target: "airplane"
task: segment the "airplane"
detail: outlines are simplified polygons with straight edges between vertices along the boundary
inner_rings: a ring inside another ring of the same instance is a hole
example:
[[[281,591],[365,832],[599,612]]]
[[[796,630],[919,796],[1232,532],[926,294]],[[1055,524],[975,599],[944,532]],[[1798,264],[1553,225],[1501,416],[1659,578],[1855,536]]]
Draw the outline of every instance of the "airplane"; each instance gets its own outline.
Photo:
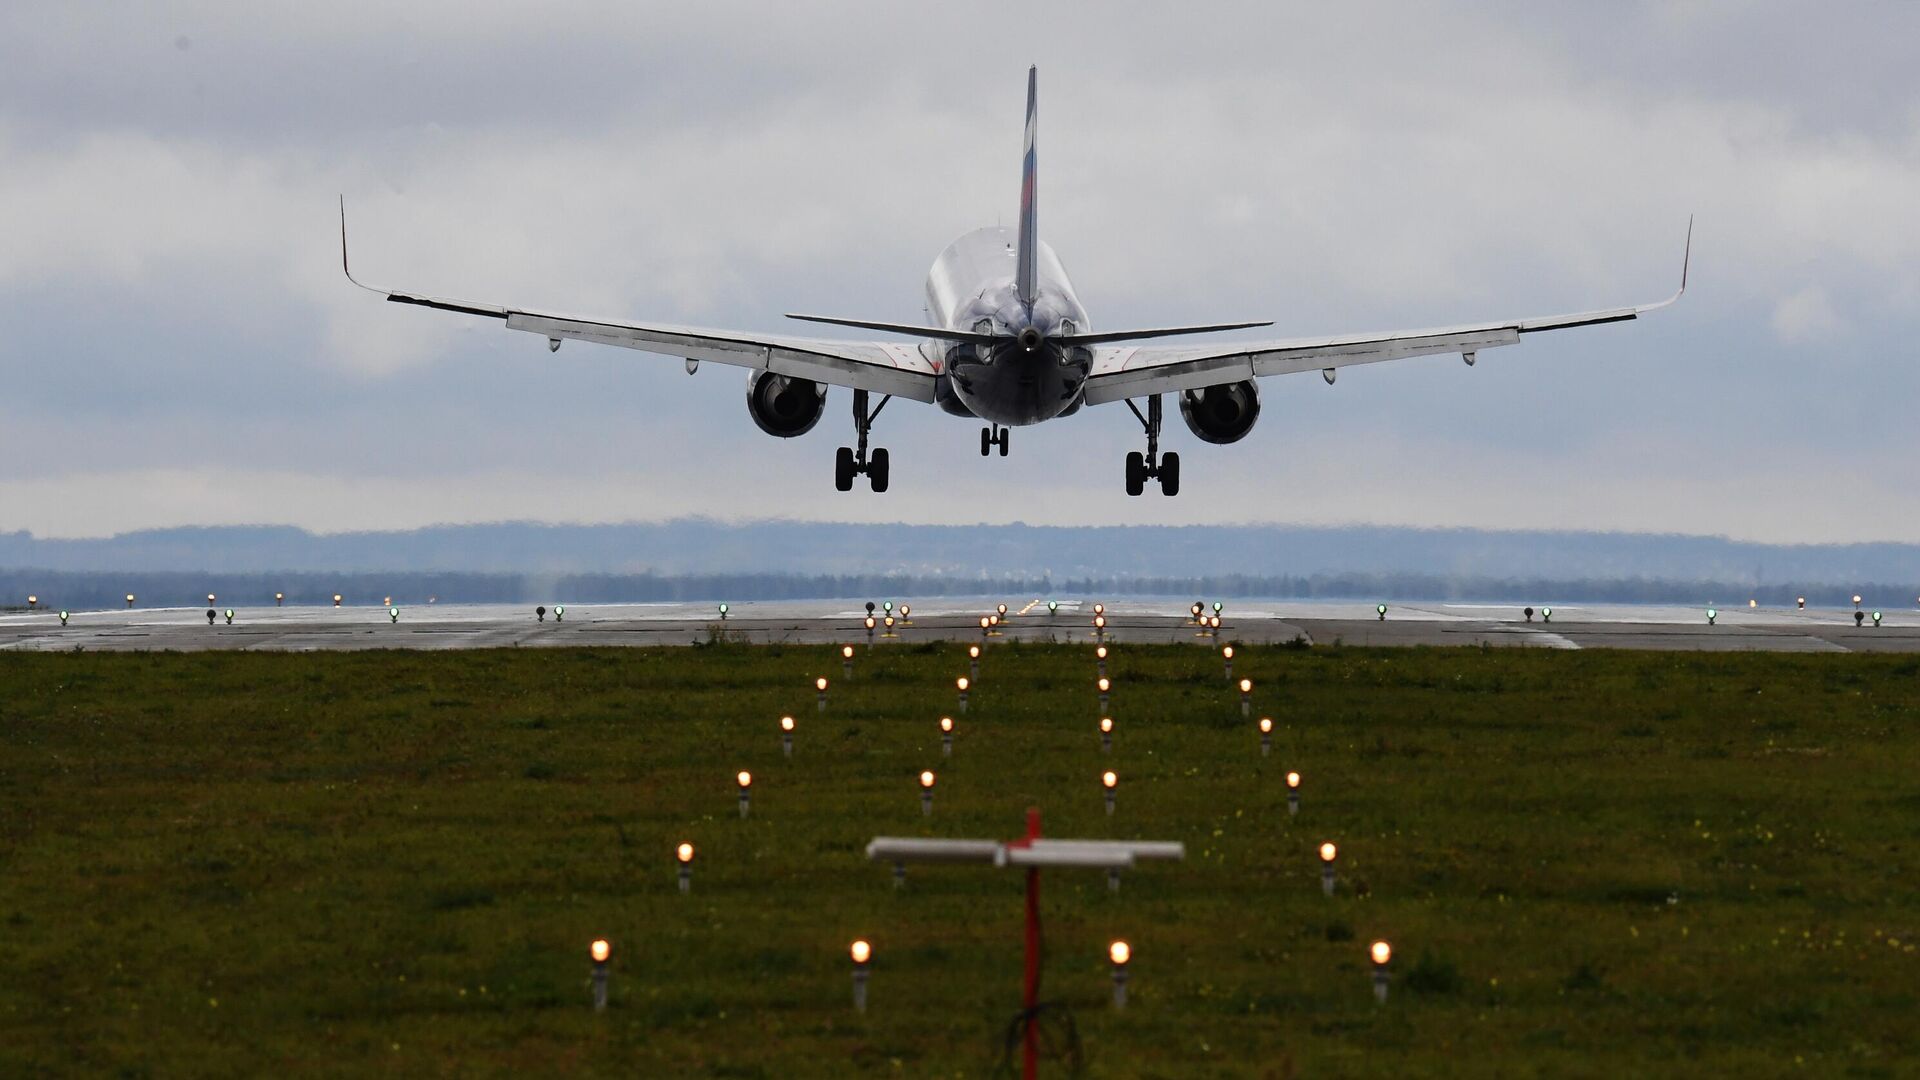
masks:
[[[794,313],[787,318],[919,339],[915,342],[829,340],[573,316],[374,288],[355,279],[348,264],[344,195],[341,199],[342,268],[349,280],[394,302],[501,320],[507,329],[542,335],[553,352],[572,339],[684,358],[689,375],[704,361],[748,368],[747,404],[751,419],[768,435],[790,439],[810,432],[824,413],[827,386],[851,388],[856,445],[836,452],[835,487],[844,493],[863,474],[876,494],[889,488],[889,451],[868,446],[873,422],[893,397],[937,405],[948,414],[982,420],[980,454],[1008,454],[1011,429],[1071,415],[1083,407],[1124,401],[1145,430],[1146,447],[1125,456],[1127,495],[1138,497],[1153,480],[1167,497],[1180,490],[1180,455],[1159,450],[1164,395],[1177,393],[1180,415],[1196,438],[1211,444],[1233,444],[1248,435],[1260,413],[1257,378],[1318,370],[1330,385],[1341,367],[1434,354],[1459,354],[1470,367],[1482,350],[1514,344],[1533,333],[1632,320],[1677,301],[1685,292],[1693,226],[1689,219],[1679,291],[1661,302],[1556,316],[1486,322],[1435,329],[1212,344],[1142,344],[1138,342],[1272,325],[1265,321],[1096,332],[1057,255],[1037,234],[1037,66],[1029,69],[1019,211],[1016,227],[981,228],[960,236],[935,259],[925,283],[927,326]]]

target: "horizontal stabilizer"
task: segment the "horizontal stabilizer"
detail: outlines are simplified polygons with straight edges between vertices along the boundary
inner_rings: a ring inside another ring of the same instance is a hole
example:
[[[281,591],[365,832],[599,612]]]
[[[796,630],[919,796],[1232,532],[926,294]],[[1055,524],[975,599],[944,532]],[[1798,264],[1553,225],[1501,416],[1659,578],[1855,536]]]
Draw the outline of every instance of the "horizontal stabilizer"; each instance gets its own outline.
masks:
[[[1077,345],[1090,345],[1209,333],[1269,326],[1273,323],[1269,320],[1224,324],[1117,331],[1074,335],[1058,339]]]
[[[794,320],[874,330],[911,336],[991,345],[1009,340],[1004,337],[924,326],[877,321],[788,313],[786,317]]]
[[[988,345],[1003,344],[1014,339],[1011,335],[995,335],[906,324],[790,313],[786,317],[796,320],[882,331],[920,337]],[[1239,323],[1132,330],[1057,336],[1048,339],[1059,344],[1082,346],[1244,329],[1271,325],[1271,320]]]

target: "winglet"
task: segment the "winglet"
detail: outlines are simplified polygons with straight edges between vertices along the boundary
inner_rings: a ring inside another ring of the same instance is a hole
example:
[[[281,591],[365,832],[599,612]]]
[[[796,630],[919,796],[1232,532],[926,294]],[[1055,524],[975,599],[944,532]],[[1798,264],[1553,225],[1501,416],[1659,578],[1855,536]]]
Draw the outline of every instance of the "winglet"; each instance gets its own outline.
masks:
[[[1690,264],[1691,235],[1695,218],[1690,214],[1683,254],[1683,262],[1681,279],[1678,290],[1670,297],[1657,303],[1642,306],[1636,309],[1636,313],[1654,310],[1666,307],[1675,303],[1683,296],[1687,288]]]
[[[361,288],[383,295],[390,295],[387,290],[367,286],[356,279],[353,275],[349,265],[347,239],[347,226],[344,205],[344,194],[339,196],[340,229],[341,239],[341,258],[343,272],[349,282]]]

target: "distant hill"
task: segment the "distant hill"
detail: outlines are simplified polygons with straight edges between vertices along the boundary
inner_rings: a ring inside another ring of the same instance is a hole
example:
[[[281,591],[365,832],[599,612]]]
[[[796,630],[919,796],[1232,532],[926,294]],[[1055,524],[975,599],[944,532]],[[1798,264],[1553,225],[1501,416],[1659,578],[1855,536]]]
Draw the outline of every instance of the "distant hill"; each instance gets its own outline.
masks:
[[[1700,536],[1346,526],[1033,527],[1024,525],[924,526],[767,521],[743,523],[690,519],[657,524],[559,525],[516,523],[436,527],[410,531],[318,534],[287,526],[156,529],[101,539],[40,539],[23,532],[0,533],[0,606],[16,606],[31,592],[60,607],[116,607],[133,591],[145,606],[203,603],[207,591],[253,604],[285,591],[290,603],[324,603],[337,591],[351,603],[420,602],[430,595],[447,602],[621,601],[959,595],[1068,594],[1577,601],[1786,603],[1803,594],[1816,604],[1841,604],[1856,590],[1886,607],[1920,595],[1920,544],[1771,545]]]

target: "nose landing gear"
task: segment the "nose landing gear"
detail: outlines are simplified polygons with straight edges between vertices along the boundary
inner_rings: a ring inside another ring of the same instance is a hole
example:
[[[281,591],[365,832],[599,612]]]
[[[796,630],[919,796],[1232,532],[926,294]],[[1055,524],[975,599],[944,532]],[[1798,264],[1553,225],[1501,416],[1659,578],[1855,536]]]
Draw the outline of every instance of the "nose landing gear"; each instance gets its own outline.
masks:
[[[983,428],[981,434],[981,456],[988,456],[994,446],[998,446],[1000,456],[1007,456],[1009,448],[1010,429],[996,424],[988,428]]]
[[[857,449],[841,446],[836,454],[835,485],[840,492],[850,491],[856,475],[867,475],[872,492],[883,493],[888,489],[890,460],[886,448],[875,448],[869,453],[868,442],[872,422],[890,400],[890,396],[883,397],[879,405],[868,411],[869,392],[865,390],[854,390],[853,411],[857,436]]]
[[[1177,452],[1169,452],[1162,456],[1158,451],[1158,439],[1163,415],[1161,395],[1149,396],[1147,413],[1143,415],[1131,399],[1126,400],[1128,407],[1142,424],[1147,436],[1147,448],[1144,454],[1138,451],[1130,452],[1126,457],[1125,474],[1127,495],[1136,497],[1142,494],[1147,480],[1157,478],[1163,496],[1178,495],[1180,485],[1179,456]]]

